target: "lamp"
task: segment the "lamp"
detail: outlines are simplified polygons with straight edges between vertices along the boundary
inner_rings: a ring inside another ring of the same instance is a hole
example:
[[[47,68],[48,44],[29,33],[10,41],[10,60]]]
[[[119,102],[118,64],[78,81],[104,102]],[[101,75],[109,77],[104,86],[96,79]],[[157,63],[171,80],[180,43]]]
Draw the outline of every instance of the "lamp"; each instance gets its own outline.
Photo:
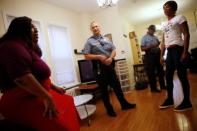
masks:
[[[114,5],[116,5],[119,0],[97,0],[98,6],[101,7],[110,7]]]

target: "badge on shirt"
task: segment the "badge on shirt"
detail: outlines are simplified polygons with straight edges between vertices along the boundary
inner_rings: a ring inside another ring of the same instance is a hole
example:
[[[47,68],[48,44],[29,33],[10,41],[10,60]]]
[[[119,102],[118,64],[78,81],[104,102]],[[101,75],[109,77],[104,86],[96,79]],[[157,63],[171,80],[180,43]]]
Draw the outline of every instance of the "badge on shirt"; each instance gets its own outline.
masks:
[[[99,42],[95,42],[91,44],[95,46],[97,46],[101,44]]]

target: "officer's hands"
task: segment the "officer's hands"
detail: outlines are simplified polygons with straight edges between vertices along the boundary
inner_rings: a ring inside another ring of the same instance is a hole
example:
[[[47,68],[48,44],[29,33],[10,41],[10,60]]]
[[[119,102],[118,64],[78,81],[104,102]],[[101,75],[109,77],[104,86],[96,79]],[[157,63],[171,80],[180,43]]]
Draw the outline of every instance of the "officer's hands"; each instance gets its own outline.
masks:
[[[99,55],[99,59],[103,64],[104,62],[107,58],[107,57],[103,55]]]
[[[104,62],[105,65],[110,65],[112,62],[112,58],[108,57],[110,58],[107,58]]]
[[[112,62],[112,58],[111,57],[107,57],[103,55],[99,55],[99,59],[102,63],[106,65],[110,65]]]

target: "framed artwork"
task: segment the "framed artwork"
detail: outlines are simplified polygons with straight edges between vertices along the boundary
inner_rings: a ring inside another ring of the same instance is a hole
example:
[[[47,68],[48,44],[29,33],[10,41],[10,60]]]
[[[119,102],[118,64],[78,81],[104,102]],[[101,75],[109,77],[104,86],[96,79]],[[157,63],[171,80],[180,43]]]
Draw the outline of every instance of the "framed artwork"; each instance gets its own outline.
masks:
[[[108,33],[110,34],[105,34],[104,36],[108,38],[109,38],[109,41],[110,39],[113,43],[112,37],[112,34]]]

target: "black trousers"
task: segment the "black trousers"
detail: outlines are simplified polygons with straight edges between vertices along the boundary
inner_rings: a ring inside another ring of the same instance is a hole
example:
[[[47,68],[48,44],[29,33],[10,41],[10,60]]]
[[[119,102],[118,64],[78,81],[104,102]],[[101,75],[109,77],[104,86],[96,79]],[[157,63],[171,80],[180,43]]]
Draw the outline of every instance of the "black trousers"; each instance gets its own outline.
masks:
[[[173,79],[174,71],[177,70],[177,74],[182,86],[184,97],[183,103],[184,102],[190,102],[190,87],[189,82],[187,76],[187,63],[183,62],[180,61],[181,56],[183,51],[183,47],[181,46],[176,46],[172,48],[168,48],[166,63],[166,81],[167,87],[168,99],[173,99]]]
[[[162,88],[166,87],[165,86],[164,73],[163,67],[160,63],[160,50],[157,51],[159,52],[150,53],[152,52],[146,52],[144,59],[145,69],[146,73],[148,77],[149,83],[151,90],[153,90],[157,89],[157,82],[156,77],[158,76],[161,89]]]
[[[123,92],[121,88],[121,86],[116,74],[115,70],[113,65],[109,65],[109,66],[99,63],[99,72],[97,68],[97,70],[95,70],[96,78],[98,84],[101,91],[101,94],[104,105],[107,111],[113,110],[113,108],[110,102],[110,100],[108,86],[112,87],[114,92],[115,92],[116,96],[119,101],[121,106],[124,106],[125,102],[126,104],[127,102],[124,97]]]

